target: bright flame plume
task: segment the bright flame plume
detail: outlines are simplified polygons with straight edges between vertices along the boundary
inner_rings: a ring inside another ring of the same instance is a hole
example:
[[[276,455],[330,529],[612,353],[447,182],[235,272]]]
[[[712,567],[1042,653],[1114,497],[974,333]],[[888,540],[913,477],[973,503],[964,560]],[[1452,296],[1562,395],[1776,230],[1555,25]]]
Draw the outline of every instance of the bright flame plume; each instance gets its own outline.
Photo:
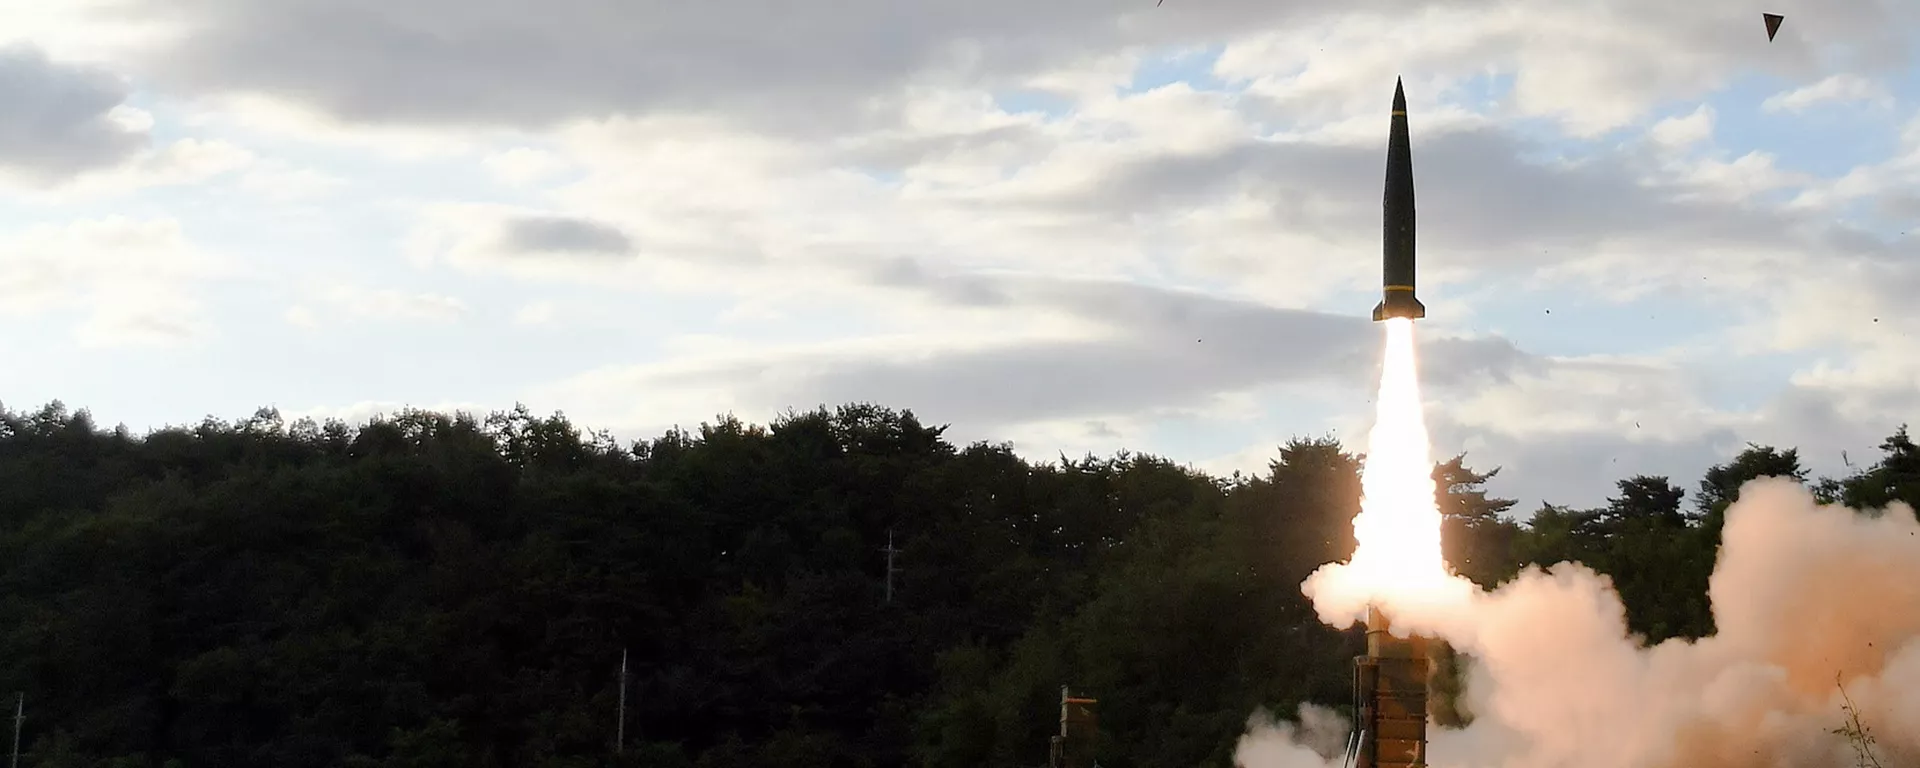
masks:
[[[1441,521],[1417,372],[1413,323],[1409,318],[1391,318],[1386,321],[1386,344],[1374,426],[1370,431],[1362,482],[1362,509],[1353,522],[1358,546],[1350,563],[1323,565],[1302,586],[1326,622],[1338,627],[1362,618],[1369,602],[1392,607],[1396,618],[1404,613],[1425,614],[1463,599],[1470,585],[1450,573],[1441,554]]]
[[[1377,404],[1376,422],[1370,431],[1362,482],[1362,510],[1353,520],[1358,547],[1349,567],[1375,587],[1392,592],[1422,589],[1447,575],[1441,551],[1441,523],[1417,371],[1412,320],[1394,317],[1386,322],[1386,348]]]

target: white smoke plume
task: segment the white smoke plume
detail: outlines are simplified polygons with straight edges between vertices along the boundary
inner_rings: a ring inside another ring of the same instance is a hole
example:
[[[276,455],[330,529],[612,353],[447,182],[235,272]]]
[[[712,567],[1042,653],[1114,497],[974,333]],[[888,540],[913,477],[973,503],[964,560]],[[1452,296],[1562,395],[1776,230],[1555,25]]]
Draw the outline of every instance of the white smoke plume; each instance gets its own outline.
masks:
[[[1342,764],[1350,730],[1350,722],[1331,709],[1304,703],[1299,708],[1297,721],[1278,720],[1263,709],[1248,720],[1248,735],[1238,744],[1235,754],[1235,764],[1265,768],[1337,768]]]
[[[1627,631],[1624,609],[1607,578],[1577,563],[1530,569],[1492,592],[1474,593],[1454,605],[1393,605],[1394,628],[1438,636],[1474,657],[1464,695],[1475,722],[1463,731],[1431,729],[1428,760],[1436,768],[1834,768],[1857,765],[1852,746],[1833,730],[1844,725],[1842,687],[1877,740],[1874,748],[1887,768],[1920,764],[1920,521],[1901,503],[1876,516],[1816,503],[1810,493],[1792,480],[1765,479],[1749,482],[1729,511],[1709,590],[1717,633],[1697,642],[1671,640],[1649,649]],[[1302,768],[1340,763],[1320,759],[1306,729],[1255,725],[1240,743],[1235,761],[1246,768]],[[1323,616],[1350,617],[1352,605],[1316,605]]]

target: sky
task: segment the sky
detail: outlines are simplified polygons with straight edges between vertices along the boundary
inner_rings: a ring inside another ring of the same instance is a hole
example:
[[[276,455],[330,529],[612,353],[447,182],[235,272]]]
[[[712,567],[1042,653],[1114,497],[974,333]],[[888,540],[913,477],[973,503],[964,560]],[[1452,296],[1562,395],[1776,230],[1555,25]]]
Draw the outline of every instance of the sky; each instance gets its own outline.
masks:
[[[18,411],[56,400],[139,430],[277,408],[288,417],[361,419],[402,408],[562,411],[579,424],[636,439],[730,414],[762,424],[786,411],[862,401],[909,409],[959,442],[1002,441],[1037,459],[1134,449],[1216,472],[1260,472],[1292,436],[1332,435],[1363,451],[1383,338],[1367,314],[1379,296],[1381,189],[1393,81],[1405,79],[1418,193],[1422,371],[1435,454],[1502,471],[1489,488],[1521,504],[1599,504],[1628,474],[1668,474],[1685,488],[1750,442],[1794,448],[1821,474],[1872,461],[1879,442],[1920,408],[1920,5],[1906,0],[1349,0],[1051,0],[775,2],[771,0],[0,0],[0,358],[0,401]],[[1787,17],[1770,43],[1760,13]]]

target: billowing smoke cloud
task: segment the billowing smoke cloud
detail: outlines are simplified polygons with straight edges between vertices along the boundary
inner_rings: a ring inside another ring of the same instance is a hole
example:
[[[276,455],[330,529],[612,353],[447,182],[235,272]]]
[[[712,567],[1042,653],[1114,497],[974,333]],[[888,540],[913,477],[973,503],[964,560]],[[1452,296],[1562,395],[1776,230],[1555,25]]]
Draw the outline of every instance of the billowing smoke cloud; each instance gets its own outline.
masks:
[[[1301,704],[1296,721],[1277,720],[1263,709],[1255,714],[1248,722],[1248,734],[1235,749],[1236,764],[1264,768],[1336,768],[1342,763],[1350,730],[1350,723],[1333,710],[1311,704]]]
[[[1886,767],[1920,762],[1920,525],[1909,507],[1899,504],[1879,515],[1817,504],[1808,491],[1789,480],[1765,479],[1749,482],[1728,512],[1721,551],[1709,587],[1718,633],[1697,642],[1671,640],[1649,649],[1628,633],[1623,606],[1606,577],[1576,563],[1529,569],[1513,581],[1456,605],[1394,608],[1395,626],[1438,636],[1475,657],[1467,682],[1467,706],[1477,718],[1466,730],[1431,730],[1429,762],[1436,768],[1740,768],[1854,766],[1857,758],[1847,738],[1833,732],[1844,724],[1842,688],[1876,738],[1875,750]],[[1326,765],[1308,732],[1328,727],[1323,720],[1293,729],[1253,723],[1235,757],[1246,768],[1301,768]],[[1350,616],[1350,606],[1317,606],[1325,616]]]

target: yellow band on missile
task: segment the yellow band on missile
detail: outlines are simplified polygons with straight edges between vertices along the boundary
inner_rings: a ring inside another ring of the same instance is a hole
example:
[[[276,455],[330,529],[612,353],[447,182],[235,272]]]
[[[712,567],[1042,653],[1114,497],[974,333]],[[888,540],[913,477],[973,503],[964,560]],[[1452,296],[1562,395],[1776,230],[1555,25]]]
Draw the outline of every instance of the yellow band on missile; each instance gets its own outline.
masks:
[[[1406,111],[1402,110],[1395,110],[1390,113],[1394,116],[1406,116]]]
[[[1383,290],[1390,291],[1404,291],[1411,292],[1415,290],[1414,286],[1404,285],[1386,285]]]
[[[1097,699],[1086,698],[1068,698],[1064,700],[1068,703],[1087,704],[1097,703]]]

